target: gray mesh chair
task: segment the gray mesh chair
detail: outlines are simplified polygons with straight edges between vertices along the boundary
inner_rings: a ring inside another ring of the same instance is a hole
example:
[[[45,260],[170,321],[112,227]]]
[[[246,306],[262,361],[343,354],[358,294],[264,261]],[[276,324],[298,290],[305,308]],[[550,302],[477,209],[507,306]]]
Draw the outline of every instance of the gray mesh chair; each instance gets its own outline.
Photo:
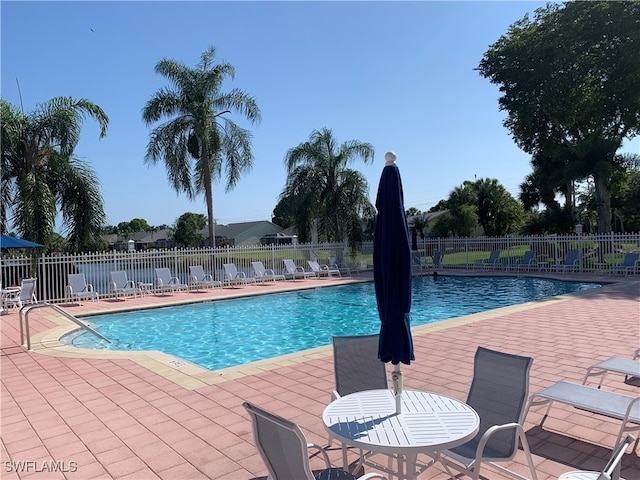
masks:
[[[538,480],[522,424],[528,393],[530,368],[533,358],[503,353],[479,347],[475,354],[473,379],[466,403],[476,410],[480,418],[480,428],[475,438],[458,447],[442,452],[439,459],[453,478],[450,468],[470,476],[475,480],[479,479],[482,462],[488,463],[500,471],[520,479],[525,478],[495,463],[512,460],[518,450],[518,442],[521,442],[531,473],[531,479]]]
[[[334,361],[334,372],[336,387],[332,394],[332,400],[355,392],[378,389],[389,389],[385,363],[379,360],[378,356],[379,334],[372,335],[350,336],[336,336],[332,337]],[[344,468],[348,466],[346,445],[342,444],[343,462]],[[332,443],[333,438],[329,434],[329,447]],[[366,453],[360,451],[361,458]]]
[[[634,437],[628,434],[625,439],[617,445],[613,451],[609,461],[605,466],[602,471],[598,472],[584,471],[576,471],[568,472],[560,476],[558,480],[625,480],[620,477],[621,461],[627,447],[634,441]]]
[[[297,424],[262,409],[245,401],[243,405],[250,415],[253,427],[255,445],[267,468],[269,480],[347,480],[386,479],[378,473],[371,473],[358,477],[338,468],[332,468],[326,451],[320,446],[307,443],[305,436]],[[309,448],[318,449],[325,462],[326,468],[315,475],[311,468],[309,457]]]

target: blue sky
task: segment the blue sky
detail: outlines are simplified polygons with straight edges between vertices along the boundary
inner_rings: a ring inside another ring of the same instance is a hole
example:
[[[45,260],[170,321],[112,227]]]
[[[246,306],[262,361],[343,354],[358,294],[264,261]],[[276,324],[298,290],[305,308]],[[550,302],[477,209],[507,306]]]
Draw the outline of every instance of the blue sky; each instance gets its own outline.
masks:
[[[494,177],[515,197],[522,179],[531,171],[528,155],[519,150],[502,124],[505,114],[498,111],[498,89],[474,70],[486,50],[515,22],[546,2],[509,1],[437,2],[16,2],[1,1],[1,96],[12,104],[20,106],[19,83],[24,111],[32,111],[37,104],[56,96],[84,97],[101,106],[111,119],[107,137],[99,141],[97,124],[88,118],[75,154],[90,164],[100,180],[109,225],[139,217],[153,225],[172,224],[183,212],[207,213],[203,197],[192,202],[169,187],[163,163],[149,167],[143,161],[150,130],[141,120],[141,109],[157,90],[169,84],[153,70],[159,59],[170,58],[194,67],[208,46],[216,47],[216,58],[236,66],[236,78],[225,83],[222,90],[241,88],[256,98],[262,113],[262,123],[252,128],[240,116],[233,119],[253,131],[254,166],[228,194],[221,182],[214,185],[215,219],[220,224],[269,219],[287,178],[283,160],[287,150],[307,140],[312,131],[330,127],[339,142],[355,139],[373,144],[376,152],[374,163],[368,166],[359,161],[350,165],[366,176],[373,202],[387,150],[396,151],[403,180],[406,206],[426,211],[467,179]],[[624,145],[624,151],[640,153],[639,138]]]

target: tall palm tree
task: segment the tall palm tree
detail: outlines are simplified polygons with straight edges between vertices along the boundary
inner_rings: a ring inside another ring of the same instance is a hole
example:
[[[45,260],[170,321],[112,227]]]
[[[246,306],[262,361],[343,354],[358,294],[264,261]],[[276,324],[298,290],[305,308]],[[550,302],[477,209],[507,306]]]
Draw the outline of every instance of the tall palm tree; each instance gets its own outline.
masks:
[[[288,179],[282,196],[295,198],[294,206],[295,210],[296,226],[302,241],[307,239],[312,222],[316,221],[320,231],[328,241],[342,241],[351,234],[355,234],[355,228],[361,228],[359,217],[374,210],[368,198],[368,185],[365,178],[360,172],[347,168],[354,159],[360,158],[366,163],[373,162],[374,150],[371,144],[353,140],[338,144],[330,128],[312,132],[308,141],[288,150],[284,160],[288,171]]]
[[[99,239],[101,228],[105,220],[103,204],[98,181],[94,171],[84,162],[72,155],[80,137],[81,127],[85,116],[93,117],[100,125],[100,139],[106,135],[109,119],[100,107],[85,99],[76,100],[70,97],[57,97],[37,106],[33,112],[27,114],[0,98],[2,142],[2,168],[0,194],[2,202],[0,214],[2,232],[6,231],[9,217],[18,233],[29,240],[48,245],[54,229],[58,206],[62,215],[64,229],[67,234],[67,245],[70,250],[77,251],[93,247]]]
[[[252,124],[260,122],[261,116],[255,99],[239,89],[233,89],[227,93],[221,92],[223,80],[227,77],[234,78],[236,69],[228,63],[214,64],[215,48],[211,47],[202,54],[200,63],[194,68],[190,68],[174,60],[162,59],[156,64],[155,71],[168,79],[172,87],[159,89],[143,108],[142,117],[148,126],[164,118],[169,120],[152,130],[144,163],[155,164],[163,158],[167,171],[168,178],[176,192],[184,192],[191,199],[204,191],[207,209],[210,246],[215,246],[215,228],[212,183],[222,176],[223,162],[225,166],[226,191],[231,190],[239,180],[242,173],[253,166],[253,157],[251,143],[252,133],[241,127],[225,116],[235,111],[246,117]]]

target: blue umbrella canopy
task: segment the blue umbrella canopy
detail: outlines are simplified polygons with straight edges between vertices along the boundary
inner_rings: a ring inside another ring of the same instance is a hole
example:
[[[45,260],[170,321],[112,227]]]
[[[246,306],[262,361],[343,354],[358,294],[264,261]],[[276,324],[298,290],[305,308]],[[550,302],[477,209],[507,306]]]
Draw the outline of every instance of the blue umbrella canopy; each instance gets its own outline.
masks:
[[[0,248],[14,249],[23,248],[40,248],[44,246],[41,244],[18,238],[10,236],[4,235],[0,235]]]
[[[375,292],[381,324],[378,356],[382,362],[390,362],[395,365],[402,363],[409,365],[411,361],[415,360],[410,327],[411,288],[412,280],[411,253],[408,230],[405,213],[402,184],[399,170],[395,163],[395,154],[389,151],[385,156],[386,163],[381,176],[376,201],[377,214],[375,230],[373,255]]]

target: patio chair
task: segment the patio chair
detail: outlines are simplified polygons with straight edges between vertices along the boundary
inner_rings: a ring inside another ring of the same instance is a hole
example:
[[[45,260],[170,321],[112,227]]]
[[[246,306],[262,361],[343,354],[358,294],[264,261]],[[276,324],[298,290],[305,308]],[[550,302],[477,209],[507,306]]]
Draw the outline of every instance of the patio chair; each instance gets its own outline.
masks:
[[[621,465],[621,460],[627,447],[635,440],[633,436],[627,434],[626,438],[615,447],[609,460],[605,466],[600,472],[590,471],[572,471],[561,475],[558,480],[625,480],[620,477]]]
[[[337,260],[336,256],[329,256],[328,259],[328,265],[331,269],[335,269],[339,270],[341,274],[351,275],[351,270],[349,266],[345,264],[346,265],[341,265]]]
[[[90,299],[94,301],[98,301],[98,293],[94,291],[92,284],[87,283],[84,273],[80,273],[78,274],[68,274],[68,282],[66,289],[67,298],[71,301],[76,300],[79,305],[81,299]]]
[[[315,273],[305,270],[301,267],[297,267],[292,259],[285,259],[283,260],[285,267],[285,276],[289,276],[294,280],[297,278],[301,278],[305,279],[309,277],[315,277]]]
[[[435,250],[432,256],[432,259],[425,262],[425,266],[429,268],[438,269],[436,268],[441,268],[442,254],[443,253],[439,250]]]
[[[492,250],[490,254],[489,258],[482,261],[481,265],[482,265],[483,269],[490,268],[499,268],[501,265],[500,260],[501,250]]]
[[[224,283],[230,286],[239,284],[244,285],[249,283],[256,282],[254,278],[245,276],[247,275],[242,271],[238,271],[236,265],[233,263],[229,263],[227,264],[223,264],[224,274]]]
[[[252,266],[254,273],[254,280],[263,283],[266,279],[274,282],[277,280],[285,280],[285,276],[281,274],[275,274],[274,269],[266,269],[262,261],[252,261]]]
[[[213,276],[210,274],[206,274],[202,265],[189,266],[190,272],[188,282],[189,286],[196,287],[212,287],[221,286],[222,282],[213,279]]]
[[[5,308],[14,307],[19,309],[26,304],[34,303],[37,301],[35,294],[36,278],[28,278],[23,280],[22,278],[20,287],[6,293],[3,299],[3,307]]]
[[[370,473],[357,477],[343,470],[332,467],[326,451],[319,445],[308,443],[303,433],[298,425],[279,416],[264,410],[245,401],[243,406],[251,417],[255,445],[267,468],[269,480],[353,480],[386,479],[378,473]],[[309,449],[317,450],[325,462],[325,469],[314,475],[310,464]]]
[[[450,467],[477,480],[479,479],[482,464],[487,463],[503,473],[519,478],[524,478],[496,463],[512,460],[518,451],[518,440],[521,444],[531,473],[531,480],[537,480],[537,476],[524,430],[522,425],[529,385],[529,373],[533,358],[509,354],[478,347],[475,356],[473,378],[466,403],[476,410],[480,418],[480,429],[475,438],[462,445],[443,452],[435,458],[442,462],[449,474],[453,477]]]
[[[552,266],[551,268],[556,271],[562,271],[563,275],[567,269],[574,271],[578,268],[579,264],[579,250],[569,250],[566,255],[563,261]]]
[[[327,265],[320,265],[317,260],[308,260],[307,262],[312,272],[319,278],[322,276],[326,276],[329,277],[333,275],[341,276],[339,269],[332,269]]]
[[[517,270],[515,271],[520,271],[520,269],[524,269],[528,270],[536,265],[536,254],[534,250],[529,250],[524,253],[521,259],[520,259],[514,264],[509,267]]]
[[[638,266],[639,262],[640,254],[636,253],[626,253],[621,264],[612,267],[612,273],[624,273],[625,276],[630,273],[635,274],[638,272]]]
[[[160,268],[155,268],[156,283],[155,285],[156,291],[161,293],[168,292],[173,292],[177,290],[183,290],[188,288],[188,285],[181,283],[178,277],[172,275],[170,269],[165,267]]]
[[[114,293],[116,300],[119,294],[121,294],[126,297],[127,294],[133,294],[134,298],[141,293],[141,289],[137,287],[134,281],[128,280],[126,271],[111,271],[110,274],[109,293]]]

